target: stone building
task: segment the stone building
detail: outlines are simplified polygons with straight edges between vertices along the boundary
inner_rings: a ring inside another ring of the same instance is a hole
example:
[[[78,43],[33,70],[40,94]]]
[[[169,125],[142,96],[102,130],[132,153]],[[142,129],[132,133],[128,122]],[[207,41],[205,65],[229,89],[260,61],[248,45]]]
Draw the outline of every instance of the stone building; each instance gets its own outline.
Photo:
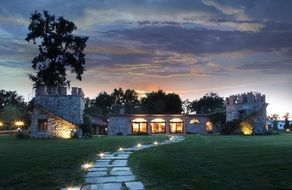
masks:
[[[84,94],[81,88],[72,87],[71,95],[67,95],[67,87],[45,87],[37,87],[35,96],[33,100],[34,104],[34,107],[31,120],[31,125],[30,129],[32,138],[51,138],[55,137],[62,138],[70,138],[75,133],[81,135],[82,133],[79,125],[83,123],[83,112],[85,107],[84,100]]]
[[[251,125],[253,134],[262,134],[268,131],[266,127],[267,123],[267,117],[266,108],[268,104],[266,102],[265,97],[266,96],[256,92],[248,92],[250,93],[245,93],[237,95],[232,95],[226,98],[225,105],[226,103],[226,122],[231,121],[235,119],[240,119],[244,121],[248,121]]]
[[[117,114],[109,116],[108,133],[110,135],[119,135],[142,134],[144,133],[149,134],[180,134],[189,133],[204,134],[213,132],[213,124],[209,120],[209,116],[201,114],[188,115],[180,114]]]

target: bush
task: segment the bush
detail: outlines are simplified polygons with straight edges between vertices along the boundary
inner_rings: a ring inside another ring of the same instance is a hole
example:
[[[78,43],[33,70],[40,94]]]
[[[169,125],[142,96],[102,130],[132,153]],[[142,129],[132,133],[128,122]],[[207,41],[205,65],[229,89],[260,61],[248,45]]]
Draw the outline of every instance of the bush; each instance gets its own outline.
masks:
[[[117,132],[116,135],[121,136],[124,134],[121,132]]]
[[[27,133],[18,133],[14,136],[16,136],[16,138],[21,139],[29,139],[30,137],[31,136]]]
[[[233,133],[237,130],[240,129],[240,125],[241,121],[240,119],[236,119],[231,121],[230,121],[226,123],[221,127],[220,132],[220,133],[225,135]]]
[[[131,134],[133,135],[149,135],[149,133],[145,132],[138,132],[136,133]]]

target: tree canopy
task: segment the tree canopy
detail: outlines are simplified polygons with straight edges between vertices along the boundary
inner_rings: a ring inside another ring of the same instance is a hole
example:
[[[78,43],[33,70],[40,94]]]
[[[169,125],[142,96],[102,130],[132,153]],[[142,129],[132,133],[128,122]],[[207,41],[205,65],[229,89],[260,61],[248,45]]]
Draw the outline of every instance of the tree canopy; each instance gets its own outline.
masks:
[[[216,93],[210,92],[212,93],[208,93],[198,100],[194,100],[191,104],[191,109],[192,111],[196,111],[197,114],[207,114],[225,110],[224,99],[225,98],[221,97]]]
[[[85,70],[84,66],[85,64],[85,56],[84,51],[88,37],[85,37],[72,34],[77,28],[73,22],[67,20],[62,17],[57,18],[46,11],[42,13],[36,11],[31,14],[30,20],[29,31],[25,40],[29,42],[31,41],[35,44],[40,41],[40,44],[38,45],[39,53],[32,61],[32,67],[37,73],[36,75],[30,74],[29,77],[33,82],[35,86],[70,86],[70,82],[67,78],[66,68],[71,68],[71,73],[75,73],[78,80],[82,80],[82,75]]]
[[[178,114],[182,112],[182,103],[181,99],[178,94],[173,93],[169,93],[167,94],[161,90],[160,90],[156,92],[147,93],[145,98],[142,98],[141,101],[142,112],[144,113],[153,114]]]

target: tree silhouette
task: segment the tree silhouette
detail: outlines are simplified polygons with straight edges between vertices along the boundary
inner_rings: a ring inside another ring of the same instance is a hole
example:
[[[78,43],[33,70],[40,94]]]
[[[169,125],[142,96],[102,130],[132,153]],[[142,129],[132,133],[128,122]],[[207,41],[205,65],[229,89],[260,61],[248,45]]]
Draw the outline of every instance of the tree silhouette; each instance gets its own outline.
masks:
[[[197,114],[208,114],[220,111],[224,111],[225,110],[224,99],[217,94],[218,93],[212,93],[212,92],[207,94],[198,100],[193,101],[191,104],[191,109],[192,111],[196,111]]]
[[[37,75],[30,74],[29,77],[33,82],[35,87],[38,86],[70,86],[70,81],[66,77],[66,68],[71,68],[71,73],[75,73],[78,80],[82,80],[82,75],[85,70],[84,66],[85,62],[85,56],[84,51],[88,37],[79,36],[72,34],[77,28],[73,22],[67,20],[62,17],[55,18],[55,16],[50,14],[46,11],[42,13],[36,11],[31,14],[30,20],[31,22],[28,28],[29,32],[25,40],[29,42],[33,41],[34,44],[38,43],[39,55],[32,60],[32,68],[37,71]]]

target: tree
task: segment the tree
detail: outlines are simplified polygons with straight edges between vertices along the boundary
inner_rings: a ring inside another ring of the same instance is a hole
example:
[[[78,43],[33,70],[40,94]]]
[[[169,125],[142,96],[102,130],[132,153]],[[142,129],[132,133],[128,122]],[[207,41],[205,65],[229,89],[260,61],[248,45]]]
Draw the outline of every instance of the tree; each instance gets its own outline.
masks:
[[[190,103],[189,99],[187,99],[182,102],[183,113],[185,114],[189,114],[191,111],[191,101]]]
[[[216,93],[215,93],[212,92],[207,94],[198,100],[194,100],[191,104],[191,109],[192,111],[196,111],[197,114],[208,114],[216,112],[224,111],[225,109],[224,101],[223,97],[221,97]]]
[[[113,100],[112,96],[105,92],[101,92],[96,98],[95,100],[95,104],[94,105],[101,110],[101,114],[105,116],[106,116],[111,113],[112,108],[113,104]]]
[[[5,106],[0,114],[1,121],[4,121],[5,126],[9,129],[12,129],[14,125],[14,122],[18,120],[23,120],[25,116],[25,112],[22,111],[21,108],[20,108],[15,105],[9,104]]]
[[[178,94],[172,93],[167,94],[161,90],[160,90],[156,92],[147,93],[145,98],[142,98],[141,102],[142,110],[144,113],[153,114],[178,114],[182,112],[182,102]]]
[[[289,129],[290,128],[289,124],[289,120],[290,116],[289,112],[288,112],[283,116],[285,119],[284,129]]]
[[[278,126],[278,124],[279,114],[273,113],[275,114],[270,114],[272,115],[268,116],[268,119],[272,121],[273,123],[273,129],[278,132],[279,131]]]
[[[47,11],[43,11],[43,14],[36,11],[31,14],[30,20],[29,31],[25,40],[29,42],[31,41],[35,44],[40,40],[39,49],[39,55],[32,60],[32,68],[37,71],[36,76],[30,73],[29,77],[33,82],[35,87],[38,86],[70,86],[70,81],[66,77],[66,68],[71,68],[71,73],[75,73],[78,80],[82,80],[82,75],[85,70],[84,66],[85,64],[85,56],[84,51],[88,37],[79,36],[72,34],[77,28],[73,22],[67,20],[62,17],[56,19],[54,15],[50,15]]]
[[[0,112],[6,105],[11,104],[11,105],[24,106],[25,104],[25,103],[22,96],[19,95],[15,92],[17,91],[10,91],[0,90]]]
[[[125,109],[126,113],[130,114],[135,113],[137,113],[139,108],[140,102],[138,98],[138,94],[135,90],[131,89],[127,89],[124,93],[123,98],[123,102],[125,106]]]

